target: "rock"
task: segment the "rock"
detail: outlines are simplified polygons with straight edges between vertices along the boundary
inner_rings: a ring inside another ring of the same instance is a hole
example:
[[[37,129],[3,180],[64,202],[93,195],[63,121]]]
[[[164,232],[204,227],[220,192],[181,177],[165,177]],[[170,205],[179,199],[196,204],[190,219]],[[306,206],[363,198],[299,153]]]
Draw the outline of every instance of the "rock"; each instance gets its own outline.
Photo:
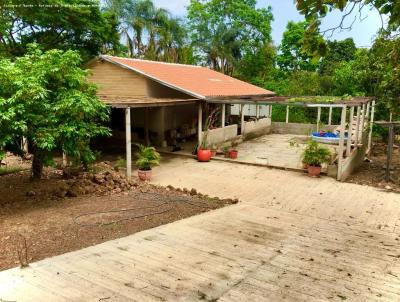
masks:
[[[97,174],[96,173],[93,177],[92,181],[98,184],[103,184],[105,181],[103,176]]]
[[[71,189],[67,191],[66,196],[71,197],[76,197],[78,196],[77,192]]]
[[[114,179],[113,174],[112,176],[111,172],[107,171],[104,173],[104,178],[106,181],[110,181]]]
[[[197,194],[197,190],[193,188],[190,190],[190,195],[194,196],[195,195]]]
[[[53,192],[53,195],[60,198],[64,198],[67,194],[68,190],[67,190],[63,188],[59,188]]]
[[[76,185],[71,186],[68,190],[66,194],[66,196],[71,197],[76,197],[80,195],[84,195],[85,189],[78,185],[78,184],[74,184]]]
[[[36,196],[36,192],[34,191],[28,191],[27,193],[26,191],[26,196],[31,197]]]
[[[392,190],[392,187],[388,185],[386,185],[385,188],[387,190]]]

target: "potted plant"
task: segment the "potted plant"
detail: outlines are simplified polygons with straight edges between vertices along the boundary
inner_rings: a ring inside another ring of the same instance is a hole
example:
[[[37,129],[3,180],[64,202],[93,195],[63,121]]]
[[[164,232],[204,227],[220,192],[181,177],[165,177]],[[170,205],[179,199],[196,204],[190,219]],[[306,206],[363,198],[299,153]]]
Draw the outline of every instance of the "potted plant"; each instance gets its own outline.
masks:
[[[330,163],[331,157],[331,153],[329,149],[323,146],[320,146],[317,142],[313,141],[309,141],[306,148],[303,152],[302,158],[302,162],[307,165],[308,175],[312,177],[319,177],[321,172],[321,168],[322,164],[326,163]]]
[[[139,144],[137,144],[139,150],[136,154],[137,157],[136,164],[138,168],[138,175],[139,179],[143,181],[147,181],[151,180],[152,174],[152,167],[158,165],[160,161],[161,157],[154,147],[149,147]]]
[[[229,149],[226,145],[223,149],[224,156],[225,158],[229,158]]]
[[[209,148],[207,139],[208,137],[209,131],[214,122],[216,115],[217,109],[214,109],[207,118],[206,123],[206,130],[203,135],[201,143],[197,151],[197,158],[199,162],[207,162],[211,160],[212,154],[211,149]]]
[[[234,149],[231,149],[229,152],[229,158],[233,159],[237,159],[238,154],[238,150]]]
[[[211,151],[210,149],[211,153],[211,157],[215,157],[217,154],[217,148],[215,144],[214,143],[211,147]]]
[[[204,133],[201,144],[197,151],[197,158],[199,162],[209,162],[212,156],[211,150],[208,148],[207,143],[208,130]]]

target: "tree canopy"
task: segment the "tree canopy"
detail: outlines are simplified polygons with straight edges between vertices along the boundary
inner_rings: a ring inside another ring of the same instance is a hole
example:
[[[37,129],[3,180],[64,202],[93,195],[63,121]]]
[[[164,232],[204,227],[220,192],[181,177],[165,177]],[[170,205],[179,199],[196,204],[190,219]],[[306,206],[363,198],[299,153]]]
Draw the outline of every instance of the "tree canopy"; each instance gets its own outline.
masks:
[[[98,2],[90,0],[41,0],[39,9],[37,1],[27,1],[3,0],[0,6],[0,55],[9,56],[20,56],[26,54],[28,43],[36,43],[40,44],[43,50],[56,49],[71,50],[78,50],[84,60],[88,59],[99,54],[118,50],[119,43],[118,38],[117,27],[118,23],[115,15],[109,12],[101,12]]]
[[[280,68],[286,71],[290,70],[294,71],[303,70],[313,71],[317,69],[318,65],[318,60],[314,59],[312,54],[307,53],[303,48],[304,39],[306,31],[308,24],[307,22],[297,22],[297,23],[290,21],[287,25],[286,30],[283,34],[282,42],[279,48],[280,52],[277,58],[277,62]],[[314,39],[322,40],[322,37],[316,32]]]
[[[240,61],[244,59],[249,59],[249,55],[261,54],[260,50],[264,49],[272,41],[271,36],[271,23],[273,16],[270,7],[257,9],[255,0],[239,0],[235,1],[227,0],[212,0],[208,1],[200,0],[191,0],[188,10],[188,22],[191,35],[191,42],[203,62],[207,63],[214,69],[232,75]]]
[[[119,17],[119,28],[120,34],[126,45],[128,56],[153,60],[169,62],[192,63],[192,52],[187,40],[187,30],[185,25],[181,19],[172,16],[170,12],[162,8],[157,8],[151,0],[107,0],[105,7],[106,11],[111,12]]]
[[[50,50],[43,53],[36,45],[28,46],[28,50],[26,55],[17,58],[14,62],[8,59],[0,60],[0,123],[0,150],[8,143],[12,143],[25,136],[31,144],[33,156],[32,173],[33,178],[41,178],[43,163],[51,161],[53,150],[61,150],[78,161],[86,163],[94,159],[94,155],[89,146],[91,138],[101,135],[108,135],[110,130],[102,125],[108,118],[108,108],[96,96],[96,87],[86,81],[87,71],[80,68],[81,60],[79,53],[75,51]]]

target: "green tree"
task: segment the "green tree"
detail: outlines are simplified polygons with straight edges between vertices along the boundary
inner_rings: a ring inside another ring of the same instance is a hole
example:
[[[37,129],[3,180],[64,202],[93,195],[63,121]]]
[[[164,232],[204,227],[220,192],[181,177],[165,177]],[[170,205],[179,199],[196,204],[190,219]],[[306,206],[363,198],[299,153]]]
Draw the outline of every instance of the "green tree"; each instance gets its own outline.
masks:
[[[105,2],[105,10],[118,15],[121,38],[126,42],[127,54],[129,57],[133,57],[170,62],[191,63],[192,58],[191,49],[188,45],[187,36],[187,31],[185,25],[181,19],[172,16],[170,12],[162,8],[157,8],[154,4],[152,0],[109,0]]]
[[[249,59],[249,56],[262,53],[265,46],[271,42],[271,23],[273,16],[270,7],[260,9],[256,8],[256,0],[239,0],[235,1],[229,0],[191,0],[188,10],[188,22],[191,35],[191,40],[197,54],[202,58],[203,62],[208,64],[214,69],[231,75],[235,73],[235,68],[242,63],[242,58]]]
[[[369,70],[371,78],[372,90],[371,95],[376,96],[379,101],[383,102],[385,107],[394,114],[399,115],[400,113],[400,37],[394,38],[388,37],[388,35],[381,34],[375,42],[370,51],[370,60],[369,58],[370,68]]]
[[[310,33],[318,32],[321,19],[334,9],[338,9],[343,11],[343,16],[338,25],[330,30],[332,32],[337,29],[343,29],[344,20],[354,11],[360,12],[364,9],[372,8],[388,18],[387,26],[382,21],[382,29],[370,52],[369,65],[368,71],[371,77],[369,85],[364,91],[370,95],[376,96],[378,101],[384,103],[379,105],[384,108],[388,108],[392,111],[398,111],[400,106],[399,88],[400,78],[400,39],[399,35],[400,25],[400,1],[396,0],[299,0],[297,3],[297,9],[303,14],[309,22],[308,33],[308,41],[311,42]],[[312,43],[307,43],[303,46],[307,51],[318,51]]]
[[[354,59],[356,54],[357,48],[352,38],[348,38],[341,41],[333,40],[335,41],[327,41],[328,50],[326,55],[322,58],[319,69],[320,74],[327,75],[332,75],[337,65],[343,62],[348,62]]]
[[[277,58],[277,63],[279,67],[283,70],[289,71],[287,70],[296,71],[303,70],[312,71],[316,70],[318,66],[318,60],[314,60],[314,55],[308,53],[303,49],[304,39],[306,36],[305,34],[308,26],[308,22],[294,22],[290,21],[287,25],[286,30],[283,34],[281,45],[279,47],[280,52]],[[313,37],[313,39],[323,42],[322,37],[316,33]]]
[[[14,63],[8,59],[0,60],[0,119],[0,147],[4,147],[8,143],[25,136],[31,145],[33,154],[32,169],[32,177],[36,179],[41,177],[43,165],[52,160],[52,151],[56,149],[62,150],[68,155],[85,164],[94,159],[94,154],[91,150],[89,144],[91,139],[96,136],[109,134],[109,129],[101,124],[108,120],[108,108],[96,96],[96,87],[86,81],[87,72],[79,67],[82,61],[78,52],[72,51],[50,50],[43,53],[36,45],[32,45],[25,56],[17,58]]]
[[[97,2],[90,0],[41,0],[39,6],[38,1],[30,0],[26,1],[4,0],[0,3],[0,55],[9,56],[20,56],[25,54],[29,43],[39,43],[44,50],[54,49],[56,48],[66,50],[70,49],[78,50],[85,61],[101,52],[117,52],[119,48],[119,39],[117,29],[118,24],[115,15],[109,12],[101,12]]]
[[[369,55],[369,51],[365,49],[359,49],[356,53],[354,59],[350,61],[343,61],[336,65],[335,69],[333,72],[333,76],[335,88],[335,94],[339,96],[346,95],[358,96],[361,95],[371,95],[374,93],[371,89],[372,86],[369,62],[370,57]]]

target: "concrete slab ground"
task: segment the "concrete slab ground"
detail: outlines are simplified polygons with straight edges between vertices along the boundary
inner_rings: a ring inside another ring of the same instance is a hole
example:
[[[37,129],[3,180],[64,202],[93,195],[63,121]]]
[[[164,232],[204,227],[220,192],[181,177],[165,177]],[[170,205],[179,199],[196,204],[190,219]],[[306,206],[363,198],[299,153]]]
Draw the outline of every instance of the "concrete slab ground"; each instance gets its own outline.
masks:
[[[308,301],[400,301],[400,265],[399,240],[400,196],[373,188],[338,182],[330,178],[312,179],[301,173],[221,162],[199,163],[191,158],[164,158],[162,165],[154,170],[154,183],[195,189],[211,196],[240,198],[241,203],[78,251],[51,258],[32,264],[26,269],[16,269],[0,272],[0,300],[7,301]]]
[[[256,138],[244,141],[234,148],[239,151],[237,159],[233,160],[227,159],[222,155],[217,156],[216,159],[232,162],[248,163],[253,164],[279,168],[299,170],[303,170],[302,158],[302,153],[310,136],[291,134],[268,134]],[[183,150],[175,152],[169,152],[173,149],[170,147],[160,148],[160,151],[173,154],[192,156],[192,152],[195,146],[195,143],[183,143],[181,146]],[[334,145],[324,144],[324,146],[328,147],[333,153],[337,153],[338,146]],[[323,171],[326,170],[324,166]]]

